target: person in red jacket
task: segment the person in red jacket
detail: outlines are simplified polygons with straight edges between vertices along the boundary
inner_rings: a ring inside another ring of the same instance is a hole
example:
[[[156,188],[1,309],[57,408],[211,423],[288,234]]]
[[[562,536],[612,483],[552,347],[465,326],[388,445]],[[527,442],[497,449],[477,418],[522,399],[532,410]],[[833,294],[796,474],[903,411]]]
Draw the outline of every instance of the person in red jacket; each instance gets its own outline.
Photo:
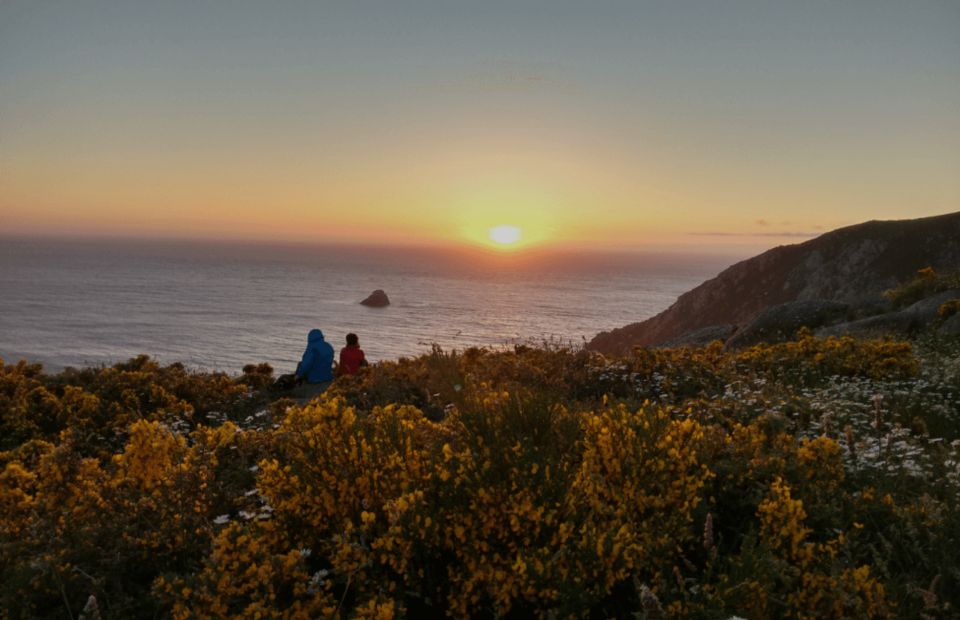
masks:
[[[343,347],[340,352],[338,371],[339,375],[353,375],[357,373],[361,367],[367,365],[364,352],[360,347],[357,335],[353,333],[349,333],[346,337],[347,346]]]

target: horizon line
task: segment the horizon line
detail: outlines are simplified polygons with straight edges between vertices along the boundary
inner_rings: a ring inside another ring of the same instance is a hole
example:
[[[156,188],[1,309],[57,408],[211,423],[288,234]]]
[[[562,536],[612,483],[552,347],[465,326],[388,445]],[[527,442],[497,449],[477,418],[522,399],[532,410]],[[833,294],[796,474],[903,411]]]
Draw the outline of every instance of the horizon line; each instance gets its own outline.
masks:
[[[476,253],[495,258],[526,257],[541,255],[558,255],[580,253],[602,256],[659,254],[716,255],[744,254],[748,252],[759,253],[771,248],[754,244],[728,245],[706,248],[697,243],[684,244],[676,243],[641,244],[636,247],[616,246],[598,247],[594,244],[555,244],[545,243],[501,250],[469,242],[417,240],[413,241],[369,239],[365,240],[328,237],[314,240],[232,236],[226,237],[187,234],[183,235],[134,233],[39,231],[0,231],[0,239],[31,241],[102,242],[129,242],[210,244],[223,246],[242,245],[273,247],[336,247],[358,249],[429,251],[442,251],[464,253]],[[739,236],[750,237],[749,233],[728,233],[732,237]],[[697,236],[701,233],[680,233],[686,236]]]

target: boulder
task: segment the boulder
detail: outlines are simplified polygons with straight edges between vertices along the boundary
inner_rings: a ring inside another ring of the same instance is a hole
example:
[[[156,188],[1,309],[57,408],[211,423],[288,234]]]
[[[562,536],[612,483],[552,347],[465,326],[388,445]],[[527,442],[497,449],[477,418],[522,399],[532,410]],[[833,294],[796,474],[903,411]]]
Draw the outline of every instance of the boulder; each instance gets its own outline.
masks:
[[[681,336],[659,344],[657,348],[700,347],[704,347],[717,340],[722,342],[727,340],[736,330],[736,326],[729,324],[709,326],[689,332]]]
[[[763,342],[780,342],[792,338],[800,328],[805,327],[812,329],[847,318],[851,308],[848,303],[826,300],[810,300],[791,302],[770,307],[764,310],[744,328],[736,332],[727,342],[727,346],[733,348],[747,347]]]
[[[361,301],[360,304],[370,307],[384,307],[390,305],[389,298],[383,290],[377,289],[371,293],[368,297]]]
[[[938,331],[939,334],[945,336],[960,336],[960,312],[948,318],[940,327]]]

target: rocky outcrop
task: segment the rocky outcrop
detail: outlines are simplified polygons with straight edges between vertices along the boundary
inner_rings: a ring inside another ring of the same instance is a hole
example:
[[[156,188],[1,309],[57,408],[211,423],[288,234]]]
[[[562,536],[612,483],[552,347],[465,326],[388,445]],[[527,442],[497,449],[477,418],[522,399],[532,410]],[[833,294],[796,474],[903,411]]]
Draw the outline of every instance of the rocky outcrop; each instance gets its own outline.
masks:
[[[848,322],[826,327],[816,330],[816,335],[821,337],[840,336],[875,337],[894,333],[907,334],[915,332],[918,328],[915,320],[911,315],[900,312],[892,312],[869,317],[855,321]]]
[[[659,344],[658,346],[664,348],[691,347],[702,347],[718,340],[722,342],[726,341],[736,330],[736,326],[728,324],[723,325],[713,325],[690,332],[679,337]]]
[[[379,289],[374,291],[366,298],[358,303],[370,307],[384,307],[390,305],[389,298],[383,290]]]
[[[960,312],[946,319],[938,330],[938,334],[945,336],[960,336]]]
[[[913,220],[873,221],[832,231],[804,243],[778,247],[732,266],[713,278],[681,296],[670,308],[647,320],[597,335],[587,344],[587,348],[605,353],[626,353],[635,345],[656,345],[712,325],[730,324],[745,326],[767,307],[795,301],[827,300],[859,306],[883,304],[882,293],[911,278],[917,270],[929,266],[938,271],[960,270],[960,217],[958,213]]]
[[[900,311],[881,314],[854,321],[841,323],[819,329],[816,333],[821,336],[839,336],[843,335],[862,336],[876,336],[888,334],[908,334],[935,327],[938,317],[938,310],[943,303],[960,297],[960,290],[951,290],[939,293],[919,301]]]
[[[732,336],[727,343],[728,347],[737,348],[755,345],[761,342],[779,342],[793,338],[801,327],[815,328],[847,317],[852,307],[847,303],[823,300],[790,302],[765,309],[745,327]]]

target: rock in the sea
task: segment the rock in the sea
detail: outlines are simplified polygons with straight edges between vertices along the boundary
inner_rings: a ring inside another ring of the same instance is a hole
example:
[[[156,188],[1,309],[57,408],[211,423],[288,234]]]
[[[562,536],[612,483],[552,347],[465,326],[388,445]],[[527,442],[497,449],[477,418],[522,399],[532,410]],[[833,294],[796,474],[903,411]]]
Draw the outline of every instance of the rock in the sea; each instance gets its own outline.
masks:
[[[361,301],[360,304],[371,307],[384,307],[390,305],[389,298],[383,290],[377,289],[371,293],[368,297]]]
[[[679,337],[657,345],[657,348],[698,347],[704,347],[717,340],[722,342],[727,340],[736,330],[736,326],[728,324],[721,325],[713,325],[689,332]]]
[[[728,347],[737,348],[750,346],[763,342],[773,343],[791,339],[801,327],[815,328],[846,318],[850,308],[850,304],[826,300],[811,300],[786,303],[765,309],[751,322],[733,335],[727,343]]]

